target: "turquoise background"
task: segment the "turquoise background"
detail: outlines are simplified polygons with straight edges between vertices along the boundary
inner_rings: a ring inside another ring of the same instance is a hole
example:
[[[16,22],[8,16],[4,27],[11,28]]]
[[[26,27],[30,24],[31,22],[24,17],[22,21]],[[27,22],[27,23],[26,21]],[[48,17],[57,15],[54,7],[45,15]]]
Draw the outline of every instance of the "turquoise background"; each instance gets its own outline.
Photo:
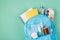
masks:
[[[19,19],[20,14],[21,14],[28,9],[32,7],[32,8],[36,8],[37,7],[38,8],[43,5],[45,8],[53,8],[55,12],[55,23],[54,21],[55,25],[58,35],[58,40],[60,40],[60,0],[0,0],[0,40],[25,40],[24,27],[24,25],[20,18]]]

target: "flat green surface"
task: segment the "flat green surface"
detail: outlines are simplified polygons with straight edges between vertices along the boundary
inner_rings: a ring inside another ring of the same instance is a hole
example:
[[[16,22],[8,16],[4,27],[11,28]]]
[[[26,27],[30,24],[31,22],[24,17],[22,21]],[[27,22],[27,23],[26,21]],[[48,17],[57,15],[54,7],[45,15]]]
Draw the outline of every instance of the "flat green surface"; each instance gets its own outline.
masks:
[[[58,40],[60,40],[60,24],[59,26],[60,22],[60,0],[0,0],[0,40],[25,40],[24,27],[24,25],[19,17],[19,15],[23,13],[23,12],[32,7],[35,8],[37,7],[38,8],[42,5],[46,8],[53,8],[55,11],[55,23],[54,21],[55,25],[58,35]]]

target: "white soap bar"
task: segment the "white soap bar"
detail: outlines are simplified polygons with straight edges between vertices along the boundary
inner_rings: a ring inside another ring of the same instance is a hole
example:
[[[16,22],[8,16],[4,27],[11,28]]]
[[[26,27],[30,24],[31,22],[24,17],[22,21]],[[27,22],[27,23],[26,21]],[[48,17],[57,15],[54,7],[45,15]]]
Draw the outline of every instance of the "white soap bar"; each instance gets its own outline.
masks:
[[[38,32],[41,32],[41,24],[38,24],[37,26],[38,28]]]
[[[42,27],[38,26],[38,31],[41,32],[41,28]]]

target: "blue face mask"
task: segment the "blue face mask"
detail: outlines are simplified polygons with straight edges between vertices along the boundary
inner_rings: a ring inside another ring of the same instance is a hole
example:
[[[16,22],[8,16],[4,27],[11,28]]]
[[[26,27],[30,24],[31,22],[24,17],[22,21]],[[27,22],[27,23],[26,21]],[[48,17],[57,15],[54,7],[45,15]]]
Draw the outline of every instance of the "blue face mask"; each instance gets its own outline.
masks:
[[[26,36],[26,40],[57,40],[57,36],[56,32],[57,34],[55,27],[53,23],[47,16],[41,14],[36,16],[35,16],[28,20],[25,25],[24,29]]]

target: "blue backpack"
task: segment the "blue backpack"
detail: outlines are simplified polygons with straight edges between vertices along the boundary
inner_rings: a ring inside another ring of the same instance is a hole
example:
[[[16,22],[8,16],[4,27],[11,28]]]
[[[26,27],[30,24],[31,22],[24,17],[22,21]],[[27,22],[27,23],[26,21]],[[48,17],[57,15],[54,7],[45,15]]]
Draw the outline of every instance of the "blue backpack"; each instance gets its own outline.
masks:
[[[25,25],[24,29],[26,36],[26,40],[57,40],[57,32],[53,23],[51,19],[50,21],[50,17],[49,19],[47,16],[40,14],[38,15],[37,15],[28,20]]]

